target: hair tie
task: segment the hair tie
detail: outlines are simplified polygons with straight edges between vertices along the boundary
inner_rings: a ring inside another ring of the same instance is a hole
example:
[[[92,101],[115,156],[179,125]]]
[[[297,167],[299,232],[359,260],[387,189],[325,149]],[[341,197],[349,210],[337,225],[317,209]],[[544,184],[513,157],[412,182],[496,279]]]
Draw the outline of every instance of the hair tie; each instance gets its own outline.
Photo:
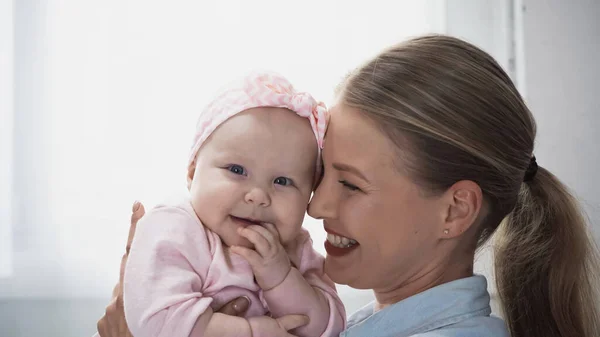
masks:
[[[538,166],[535,155],[533,155],[530,160],[529,166],[526,170],[525,175],[523,180],[524,182],[528,182],[532,180],[536,174],[538,170]]]

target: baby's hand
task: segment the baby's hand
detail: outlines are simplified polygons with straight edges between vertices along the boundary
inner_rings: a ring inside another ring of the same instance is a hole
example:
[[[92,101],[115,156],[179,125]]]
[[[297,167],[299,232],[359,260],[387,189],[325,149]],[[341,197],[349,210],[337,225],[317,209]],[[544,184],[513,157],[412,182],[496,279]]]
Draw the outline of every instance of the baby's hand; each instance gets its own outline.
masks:
[[[279,234],[274,225],[265,222],[264,226],[254,225],[238,229],[238,233],[254,244],[255,250],[239,246],[232,246],[231,250],[235,253],[240,255],[248,261],[254,273],[258,285],[264,290],[269,290],[277,286],[284,281],[291,268],[291,264],[288,256],[280,241]]]
[[[260,316],[249,318],[248,320],[252,334],[252,337],[295,337],[287,331],[289,331],[307,324],[309,323],[308,317],[303,315],[287,315],[276,319],[265,316]]]

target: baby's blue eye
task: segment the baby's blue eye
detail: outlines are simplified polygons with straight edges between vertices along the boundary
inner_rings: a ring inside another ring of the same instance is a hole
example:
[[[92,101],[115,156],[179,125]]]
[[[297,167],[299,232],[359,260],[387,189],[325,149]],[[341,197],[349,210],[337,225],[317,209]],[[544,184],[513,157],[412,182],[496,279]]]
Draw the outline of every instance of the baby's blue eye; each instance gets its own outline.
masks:
[[[228,168],[229,171],[235,174],[240,175],[246,175],[246,171],[245,170],[242,166],[234,164],[235,165],[230,165]]]
[[[293,184],[293,182],[291,179],[284,177],[279,177],[274,180],[275,185],[276,184],[278,184],[284,186],[288,186]]]

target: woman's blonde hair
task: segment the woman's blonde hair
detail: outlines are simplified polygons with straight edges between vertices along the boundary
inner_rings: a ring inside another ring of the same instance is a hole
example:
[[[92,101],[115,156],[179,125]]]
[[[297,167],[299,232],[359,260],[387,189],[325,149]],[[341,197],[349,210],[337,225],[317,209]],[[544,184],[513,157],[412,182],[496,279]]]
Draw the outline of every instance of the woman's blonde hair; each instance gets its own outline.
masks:
[[[532,160],[536,127],[534,119],[511,80],[491,56],[478,48],[457,38],[435,35],[412,39],[388,49],[350,74],[340,86],[340,103],[357,109],[374,122],[397,144],[404,168],[427,191],[435,193],[444,191],[458,181],[469,180],[476,182],[482,190],[489,212],[481,225],[478,243],[480,248],[498,228],[495,256],[495,272],[498,290],[508,327],[513,337],[600,336],[600,318],[598,288],[598,252],[577,202],[559,180],[542,166],[533,177],[524,182],[525,174]]]

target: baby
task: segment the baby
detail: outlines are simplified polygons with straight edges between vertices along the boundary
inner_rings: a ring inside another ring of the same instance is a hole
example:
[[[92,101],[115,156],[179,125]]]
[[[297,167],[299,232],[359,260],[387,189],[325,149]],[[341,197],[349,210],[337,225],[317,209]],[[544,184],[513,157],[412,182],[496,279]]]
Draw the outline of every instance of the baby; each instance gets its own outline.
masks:
[[[306,93],[297,93],[287,80],[274,73],[254,73],[218,96],[200,116],[189,161],[187,177],[189,198],[179,203],[157,206],[141,219],[132,245],[124,277],[124,307],[128,326],[135,337],[165,336],[170,337],[206,336],[267,337],[287,335],[277,318],[292,314],[306,315],[310,320],[307,325],[298,328],[292,333],[303,336],[337,336],[345,327],[345,311],[332,282],[323,272],[323,257],[314,250],[308,232],[301,227],[309,199],[320,173],[320,155],[326,123],[326,108]],[[245,317],[228,316],[214,311],[224,304],[240,296],[249,297],[251,305]]]

